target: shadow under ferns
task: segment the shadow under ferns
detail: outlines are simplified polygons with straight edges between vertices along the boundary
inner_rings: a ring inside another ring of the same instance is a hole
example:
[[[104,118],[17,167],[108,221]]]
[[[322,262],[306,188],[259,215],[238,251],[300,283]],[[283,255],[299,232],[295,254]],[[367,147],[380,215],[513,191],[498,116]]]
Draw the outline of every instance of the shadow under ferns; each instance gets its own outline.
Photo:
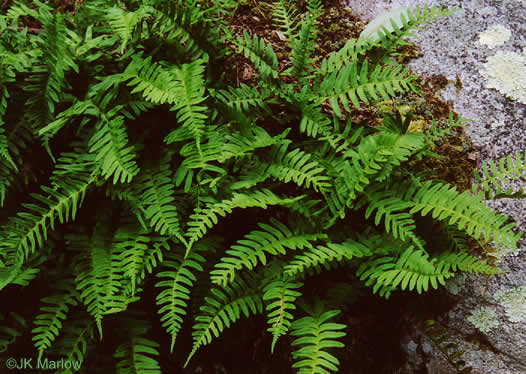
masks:
[[[412,113],[386,112],[374,117],[370,108],[410,95],[423,95],[416,76],[395,61],[412,29],[453,12],[439,7],[407,9],[398,24],[378,29],[378,38],[353,37],[324,56],[315,55],[321,21],[327,14],[319,0],[295,3],[282,0],[264,6],[274,20],[271,25],[281,44],[279,49],[258,34],[233,23],[240,4],[233,1],[116,1],[84,0],[65,12],[41,2],[14,2],[0,19],[0,203],[3,207],[0,240],[0,284],[3,322],[0,331],[0,353],[13,356],[33,350],[36,358],[59,357],[69,362],[82,362],[80,372],[152,373],[223,370],[202,356],[209,347],[230,371],[246,370],[245,361],[282,362],[280,372],[319,373],[335,372],[355,361],[364,341],[352,334],[360,326],[403,326],[402,314],[388,312],[411,305],[405,291],[425,292],[437,288],[457,272],[500,273],[484,252],[485,242],[514,247],[520,235],[513,231],[514,224],[485,206],[482,200],[490,196],[504,179],[526,171],[521,153],[481,175],[479,185],[461,191],[416,165],[438,157],[435,148],[463,120],[449,114],[445,128],[434,124],[416,132]],[[228,61],[244,58],[253,79],[240,82],[232,76]],[[36,176],[29,178],[24,165],[36,165]],[[392,325],[376,321],[392,314]],[[393,355],[386,364],[396,366],[400,358]],[[374,361],[362,364],[380,372]],[[479,243],[475,254],[471,242]]]

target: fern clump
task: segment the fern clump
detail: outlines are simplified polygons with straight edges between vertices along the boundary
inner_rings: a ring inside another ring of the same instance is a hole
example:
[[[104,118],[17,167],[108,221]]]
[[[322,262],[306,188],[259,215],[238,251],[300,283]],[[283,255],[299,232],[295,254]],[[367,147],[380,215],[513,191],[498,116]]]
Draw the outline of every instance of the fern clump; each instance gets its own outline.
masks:
[[[514,224],[484,205],[485,199],[523,193],[500,189],[499,182],[525,177],[522,153],[484,168],[473,191],[462,191],[413,169],[414,162],[437,156],[431,150],[437,134],[410,132],[411,115],[385,114],[379,127],[353,119],[356,110],[409,93],[420,93],[417,76],[392,60],[411,29],[452,12],[441,7],[404,9],[390,26],[377,28],[378,39],[357,38],[326,56],[316,56],[323,7],[321,0],[306,0],[303,14],[292,1],[279,0],[267,5],[274,16],[273,28],[284,37],[280,52],[262,35],[229,25],[238,7],[235,1],[116,1],[84,0],[65,12],[39,1],[13,3],[0,18],[0,204],[2,208],[0,239],[0,298],[13,292],[34,292],[42,302],[26,310],[18,299],[0,326],[0,353],[19,343],[19,336],[32,331],[35,351],[39,357],[59,352],[70,360],[83,361],[83,368],[114,366],[119,373],[143,372],[158,373],[167,365],[184,366],[240,319],[260,315],[266,326],[270,352],[280,351],[292,339],[294,366],[301,373],[326,373],[339,371],[338,349],[350,333],[340,317],[344,304],[322,299],[323,277],[329,273],[339,285],[331,293],[340,296],[359,283],[386,298],[403,291],[427,292],[463,271],[493,275],[501,272],[485,256],[474,255],[467,242],[489,243],[515,248],[520,235],[513,231]],[[228,61],[242,58],[253,66],[255,80],[249,85],[229,78]],[[110,360],[93,360],[100,346],[113,349]],[[27,164],[39,166],[38,177],[27,177]],[[165,365],[170,350],[176,358]]]

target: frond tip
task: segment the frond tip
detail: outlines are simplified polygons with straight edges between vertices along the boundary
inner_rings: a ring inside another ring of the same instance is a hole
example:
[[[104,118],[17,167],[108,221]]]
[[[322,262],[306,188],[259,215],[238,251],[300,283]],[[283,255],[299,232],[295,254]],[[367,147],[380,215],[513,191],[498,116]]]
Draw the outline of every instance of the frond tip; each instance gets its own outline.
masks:
[[[299,360],[291,367],[299,369],[298,374],[327,374],[338,371],[339,360],[333,355],[326,350],[329,348],[341,348],[345,345],[337,340],[347,334],[343,331],[347,325],[336,323],[326,322],[340,313],[340,310],[330,310],[322,313],[319,309],[314,316],[307,316],[293,322],[291,326],[291,335],[299,337],[292,342],[292,345],[302,347],[292,353],[294,359]]]

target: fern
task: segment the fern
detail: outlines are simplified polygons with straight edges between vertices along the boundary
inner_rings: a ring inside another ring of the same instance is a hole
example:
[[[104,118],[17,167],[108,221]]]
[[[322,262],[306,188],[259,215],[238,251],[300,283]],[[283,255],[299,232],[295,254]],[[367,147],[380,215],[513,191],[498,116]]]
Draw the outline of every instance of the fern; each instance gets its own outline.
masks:
[[[366,59],[360,68],[356,61],[345,64],[342,68],[327,75],[316,89],[315,94],[317,98],[317,103],[320,104],[328,100],[331,104],[331,108],[338,117],[342,117],[342,112],[339,105],[341,104],[346,111],[350,112],[349,101],[356,107],[360,109],[360,100],[368,104],[372,100],[377,101],[381,98],[388,100],[396,96],[396,92],[403,93],[411,90],[416,91],[414,83],[416,76],[410,74],[408,69],[404,69],[400,66],[394,68],[377,66],[370,72],[368,63]]]
[[[294,367],[301,373],[326,373],[338,371],[340,364],[331,348],[343,347],[344,325],[330,322],[339,312],[318,302],[311,314],[307,302],[311,294],[326,295],[330,305],[346,308],[362,294],[363,283],[385,298],[395,291],[429,291],[460,271],[492,275],[502,272],[491,262],[486,243],[515,247],[521,233],[514,233],[514,225],[484,205],[483,199],[522,196],[524,191],[505,190],[504,183],[524,177],[522,152],[490,164],[477,175],[478,187],[461,193],[443,181],[428,180],[426,171],[418,172],[450,129],[440,130],[427,112],[419,113],[433,124],[430,132],[408,132],[413,115],[384,114],[378,127],[360,107],[419,91],[419,79],[393,59],[411,31],[451,12],[440,7],[405,9],[376,25],[376,40],[363,35],[328,55],[316,45],[332,11],[324,12],[321,0],[296,2],[280,0],[242,8],[249,18],[259,11],[274,18],[267,31],[274,34],[272,42],[257,29],[240,29],[239,3],[233,0],[123,1],[86,0],[74,2],[7,2],[0,18],[0,288],[6,298],[23,287],[44,296],[40,310],[21,310],[18,302],[0,330],[0,351],[23,349],[31,334],[40,357],[58,354],[91,370],[93,354],[110,347],[114,357],[95,360],[98,371],[159,373],[162,369],[177,371],[158,344],[147,336],[150,326],[143,316],[154,298],[160,324],[173,351],[193,319],[193,340],[185,366],[193,356],[241,318],[264,312],[272,353],[292,338]],[[257,72],[248,80],[236,75],[232,65],[251,63]],[[450,128],[465,120],[449,114]],[[302,318],[297,307],[301,306],[312,316]],[[353,281],[344,283],[338,276],[353,275]],[[64,374],[80,370],[74,367],[59,371]],[[484,255],[477,257],[473,241]]]
[[[296,309],[294,303],[297,297],[301,296],[301,292],[295,291],[304,285],[300,282],[295,282],[290,278],[272,280],[263,290],[263,300],[267,302],[266,308],[269,326],[268,331],[272,333],[273,337],[271,345],[271,352],[274,352],[275,345],[280,336],[286,334],[291,324],[293,316],[289,311]]]
[[[272,3],[272,14],[274,18],[274,22],[281,31],[290,47],[294,46],[296,39],[296,31],[300,25],[298,21],[298,16],[293,6],[292,7],[288,0],[280,0]]]
[[[450,225],[455,224],[459,229],[464,230],[470,235],[476,238],[482,235],[487,242],[491,237],[497,244],[510,245],[515,246],[520,234],[515,234],[509,231],[516,224],[512,223],[505,225],[506,217],[495,213],[481,203],[480,199],[474,196],[470,195],[468,191],[458,194],[455,188],[445,184],[426,181],[421,187],[411,198],[413,206],[410,213],[420,212],[423,216],[431,213],[432,217],[441,220],[446,220]],[[410,190],[406,195],[409,196],[414,192]]]
[[[127,146],[127,137],[124,126],[124,118],[121,116],[113,116],[120,108],[116,107],[105,115],[102,113],[102,120],[95,132],[89,143],[91,153],[96,154],[96,160],[100,165],[102,172],[102,176],[108,179],[113,176],[113,183],[122,182],[130,182],[134,176],[138,173],[139,169],[134,159],[135,157],[133,146]]]
[[[294,250],[299,249],[312,248],[312,242],[327,236],[324,234],[310,234],[294,233],[285,225],[275,220],[271,220],[272,225],[260,223],[259,226],[263,231],[255,230],[246,235],[244,239],[240,240],[227,251],[228,257],[223,257],[220,262],[215,265],[215,269],[210,272],[212,282],[219,285],[224,286],[233,281],[235,276],[235,272],[240,270],[245,267],[252,271],[259,261],[263,265],[267,264],[266,254],[275,255],[281,254],[285,255],[288,248]]]
[[[157,305],[160,306],[159,313],[162,315],[161,320],[163,326],[171,336],[171,351],[173,351],[175,340],[183,322],[183,317],[186,313],[187,301],[190,297],[190,290],[196,280],[195,272],[203,271],[202,264],[205,260],[195,249],[186,258],[176,255],[168,255],[166,260],[163,263],[163,267],[168,270],[156,274],[159,277],[165,279],[156,283],[155,287],[161,287],[165,288],[157,295]]]
[[[424,250],[414,250],[414,246],[409,246],[399,257],[395,263],[393,257],[381,257],[373,261],[367,261],[356,271],[361,280],[367,279],[366,285],[370,285],[374,284],[373,291],[375,294],[379,289],[382,296],[389,297],[391,291],[400,286],[401,291],[407,289],[411,291],[416,288],[419,294],[423,291],[427,291],[430,285],[437,290],[439,283],[445,286],[445,280],[454,274],[436,265],[434,260],[430,261],[429,256]]]
[[[158,348],[161,346],[157,343],[142,336],[148,331],[149,327],[147,322],[134,320],[130,322],[131,326],[128,330],[129,342],[120,345],[115,352],[114,357],[121,360],[117,363],[116,372],[119,374],[161,374],[160,365],[153,356],[159,356]]]
[[[226,288],[222,289],[214,288],[210,290],[210,296],[205,298],[205,303],[200,309],[201,313],[194,318],[196,322],[193,327],[193,336],[194,344],[185,364],[185,368],[189,361],[200,347],[210,343],[213,337],[218,337],[224,329],[230,327],[230,324],[235,322],[241,318],[241,312],[246,318],[251,314],[262,313],[263,307],[260,292],[249,283],[241,279],[238,279]]]
[[[231,41],[245,57],[249,58],[258,70],[259,69],[264,79],[273,78],[277,78],[278,74],[278,62],[277,57],[271,45],[265,43],[265,41],[254,34],[252,39],[246,31],[243,32],[243,37],[239,36],[234,40],[232,37]]]
[[[88,245],[92,251],[79,253],[75,260],[75,271],[77,275],[75,279],[76,286],[85,305],[87,311],[94,317],[98,329],[99,335],[102,339],[102,320],[104,315],[118,312],[126,310],[128,303],[136,300],[136,298],[127,297],[124,293],[122,282],[121,263],[120,259],[109,244],[107,223],[102,218],[94,229],[90,238],[83,238],[79,235],[77,246],[81,248]]]
[[[284,268],[284,273],[289,276],[294,276],[299,273],[305,272],[307,268],[317,267],[323,265],[327,265],[332,261],[337,260],[335,261],[349,260],[354,257],[363,257],[371,253],[371,249],[362,243],[351,240],[349,240],[341,244],[329,243],[325,246],[310,247],[301,254],[296,255]]]
[[[150,170],[143,174],[140,182],[141,190],[137,193],[144,211],[144,218],[149,221],[149,225],[156,231],[163,235],[167,234],[172,237],[182,239],[182,233],[176,200],[173,193],[175,187],[171,182],[171,174],[169,161],[166,157],[159,166],[159,170],[154,169]]]
[[[204,65],[204,60],[197,60],[189,64],[185,64],[179,69],[174,69],[173,73],[176,78],[175,90],[176,94],[179,98],[173,109],[177,111],[177,117],[184,127],[190,131],[198,142],[204,131],[205,121],[207,117],[206,113],[207,107],[200,104],[205,100],[203,79]],[[164,139],[168,144],[172,142],[171,135],[173,132]]]
[[[41,307],[41,311],[45,313],[39,315],[35,318],[34,323],[37,327],[31,331],[36,334],[33,338],[34,343],[39,355],[38,358],[41,359],[42,355],[55,339],[59,332],[62,326],[62,322],[66,319],[70,306],[76,306],[78,302],[79,296],[74,290],[72,282],[66,282],[57,288],[64,291],[64,293],[41,299],[42,302],[53,306],[45,306]]]
[[[475,177],[478,183],[472,186],[473,192],[478,193],[479,197],[485,200],[503,198],[522,198],[526,197],[525,189],[520,187],[518,191],[514,191],[513,188],[503,189],[502,183],[506,183],[510,180],[520,180],[526,177],[526,151],[523,156],[519,151],[515,156],[509,155],[498,160],[498,167],[494,160],[489,161],[489,165],[482,164],[482,172],[475,170]]]
[[[144,18],[148,16],[148,7],[140,7],[136,12],[129,12],[117,7],[112,7],[107,10],[106,16],[110,25],[115,33],[118,35],[122,42],[121,47],[121,54],[126,49],[126,45],[132,38],[136,25]]]
[[[94,341],[94,321],[84,314],[77,314],[72,319],[70,318],[64,332],[64,336],[51,349],[56,353],[62,355],[65,361],[74,361],[73,370],[78,370],[84,361],[84,358],[90,346],[90,343]],[[69,369],[64,369],[56,372],[58,374],[71,374],[74,372]]]
[[[210,204],[204,209],[198,209],[190,218],[188,224],[189,228],[186,234],[188,238],[187,253],[188,254],[192,245],[206,233],[208,229],[218,222],[218,216],[224,216],[235,208],[243,208],[256,207],[265,208],[270,205],[285,205],[301,199],[302,195],[295,198],[281,198],[268,190],[251,192],[247,194],[234,193],[230,199],[217,203]]]
[[[291,326],[291,335],[299,337],[292,342],[292,346],[300,346],[300,348],[293,352],[293,358],[299,361],[293,364],[293,368],[298,368],[298,373],[303,374],[309,373],[318,374],[325,374],[338,371],[339,360],[333,355],[326,350],[329,348],[339,348],[344,347],[344,344],[335,339],[341,338],[347,334],[341,330],[347,327],[343,324],[326,322],[339,314],[340,310],[333,310],[325,311],[318,307],[313,316],[304,317],[293,322]]]
[[[48,225],[53,231],[56,218],[61,224],[75,219],[77,210],[82,203],[85,194],[90,184],[94,182],[94,178],[84,176],[84,178],[79,180],[70,180],[66,183],[62,183],[60,190],[50,188],[43,186],[42,190],[49,195],[33,194],[33,197],[43,204],[44,206],[33,204],[24,204],[24,206],[29,212],[21,212],[15,217],[11,217],[9,228],[4,231],[2,243],[0,246],[0,253],[5,252],[15,252],[21,261],[43,245],[43,241],[47,239]]]
[[[305,185],[308,189],[311,185],[316,192],[321,192],[330,186],[327,182],[329,178],[323,174],[324,168],[318,162],[311,160],[311,156],[298,148],[288,152],[288,144],[285,144],[277,149],[274,157],[275,163],[267,169],[267,173],[286,183],[292,180],[300,186]]]

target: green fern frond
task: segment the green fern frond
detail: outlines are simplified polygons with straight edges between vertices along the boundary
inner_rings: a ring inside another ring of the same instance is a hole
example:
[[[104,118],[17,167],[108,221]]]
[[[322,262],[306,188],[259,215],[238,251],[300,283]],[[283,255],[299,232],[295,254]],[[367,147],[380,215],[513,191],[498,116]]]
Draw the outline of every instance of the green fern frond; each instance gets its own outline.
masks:
[[[2,235],[2,242],[0,245],[0,255],[4,252],[13,252],[17,253],[20,259],[27,258],[47,240],[48,227],[54,230],[55,221],[58,217],[59,222],[62,224],[69,221],[74,220],[78,209],[81,205],[88,187],[96,180],[88,175],[82,178],[69,180],[64,178],[60,189],[41,186],[46,195],[36,194],[31,195],[43,205],[31,204],[22,204],[30,212],[20,212],[16,216],[11,218],[7,231],[8,235]]]
[[[263,290],[263,300],[266,301],[266,307],[268,323],[271,326],[266,330],[272,333],[273,337],[271,345],[271,352],[274,352],[275,345],[280,336],[285,335],[288,331],[294,316],[289,312],[296,309],[294,302],[302,293],[294,290],[302,287],[304,283],[298,282],[294,282],[292,278],[286,277],[287,278],[274,280],[267,284]]]
[[[193,286],[196,279],[195,273],[203,270],[201,265],[206,261],[199,253],[199,243],[194,250],[185,258],[181,256],[173,254],[168,254],[166,259],[163,263],[163,267],[167,270],[158,273],[157,277],[164,279],[155,284],[155,287],[163,287],[162,291],[158,294],[156,303],[160,308],[158,312],[161,316],[162,325],[171,336],[171,351],[173,351],[176,338],[181,328],[183,321],[183,317],[186,313],[187,302],[190,298],[190,290]],[[203,242],[205,249],[207,245]]]
[[[163,235],[167,234],[174,238],[183,239],[182,234],[179,215],[174,194],[175,187],[172,182],[169,157],[165,157],[161,161],[159,167],[148,170],[139,176],[137,186],[139,185],[137,193],[144,211],[144,218],[149,221],[149,225],[156,231]]]
[[[340,70],[344,65],[350,61],[357,61],[360,56],[363,55],[372,48],[372,44],[365,39],[359,38],[361,39],[349,39],[341,49],[330,54],[321,61],[321,67],[320,74],[324,76]]]
[[[146,321],[136,320],[131,320],[126,328],[127,334],[127,341],[118,346],[113,357],[120,360],[116,366],[116,374],[161,374],[161,368],[155,356],[159,356],[159,350],[160,346],[158,343],[144,337],[150,327]]]
[[[307,75],[313,71],[312,60],[312,55],[315,49],[315,40],[317,36],[316,22],[310,14],[307,14],[305,19],[300,22],[301,26],[297,40],[293,40],[292,50],[290,59],[292,66],[281,74],[285,75],[289,75],[296,78],[301,78]]]
[[[73,363],[73,370],[69,369],[57,370],[54,374],[71,374],[76,371],[81,367],[88,348],[94,340],[94,328],[95,322],[83,313],[79,313],[70,318],[69,317],[64,326],[64,332],[62,337],[51,349],[53,353],[60,355],[66,360]]]
[[[446,252],[437,257],[438,262],[437,264],[437,268],[444,272],[461,270],[461,271],[479,274],[486,274],[491,275],[498,274],[503,272],[496,265],[489,263],[487,263],[467,253]]]
[[[340,105],[348,112],[350,112],[349,101],[356,107],[360,109],[360,100],[369,105],[371,99],[377,102],[381,97],[385,100],[390,100],[395,97],[397,93],[403,93],[411,90],[416,92],[416,88],[414,82],[417,77],[409,73],[409,69],[403,69],[401,65],[396,67],[376,65],[373,71],[369,71],[369,65],[366,59],[359,68],[358,63],[354,61],[346,63],[342,68],[327,75],[319,85],[315,87],[315,95],[319,104],[329,101],[334,112],[338,117],[342,116]]]
[[[308,269],[313,267],[328,266],[331,262],[336,261],[349,260],[354,257],[363,257],[371,254],[371,250],[366,244],[352,240],[348,240],[341,244],[333,243],[328,243],[324,246],[309,247],[300,254],[297,255],[284,266],[284,275],[293,276],[304,272]]]
[[[413,205],[395,196],[389,190],[383,191],[378,189],[384,186],[380,185],[378,186],[372,186],[362,193],[364,197],[355,205],[354,209],[358,209],[363,206],[366,206],[365,217],[367,219],[376,211],[374,223],[378,226],[384,218],[385,231],[392,234],[394,238],[399,238],[404,241],[409,240],[419,248],[423,249],[421,241],[414,232],[416,225],[412,215],[408,213],[409,209]]]
[[[516,244],[522,233],[515,234],[510,230],[516,225],[513,223],[505,224],[507,217],[496,213],[492,210],[484,205],[482,201],[476,196],[471,195],[469,191],[465,191],[459,194],[456,190],[456,188],[444,183],[434,183],[431,181],[427,181],[416,191],[408,190],[406,194],[406,199],[411,202],[413,206],[410,211],[411,214],[419,212],[424,216],[430,213],[434,219],[448,222],[448,224],[457,226],[460,230],[464,230],[474,238],[479,238],[482,234],[486,241],[492,239],[498,244],[509,245],[516,248]]]
[[[202,238],[209,229],[218,222],[218,216],[223,217],[232,212],[233,209],[240,208],[259,207],[265,209],[270,205],[286,205],[296,201],[304,197],[304,195],[292,198],[281,198],[269,190],[262,190],[250,192],[246,194],[234,193],[231,199],[227,199],[217,203],[208,204],[206,208],[196,208],[194,212],[190,217],[188,224],[189,228],[186,234],[188,238],[187,253],[188,254],[192,246],[198,239]]]
[[[37,1],[39,8],[39,15],[37,18],[42,24],[43,32],[38,35],[38,44],[42,52],[42,56],[39,63],[32,66],[32,74],[28,78],[24,89],[33,94],[27,101],[26,105],[28,109],[27,117],[30,122],[40,126],[54,119],[55,105],[61,101],[66,89],[69,89],[69,85],[64,75],[70,70],[79,71],[78,65],[73,60],[68,47],[68,35],[65,17],[62,13],[52,14],[52,9]]]
[[[444,285],[447,278],[454,275],[445,269],[442,265],[436,266],[436,259],[430,260],[428,254],[423,249],[414,250],[414,246],[411,245],[402,253],[398,259],[390,256],[386,257],[381,257],[371,261],[364,262],[357,271],[357,275],[362,280],[367,279],[366,285],[369,286],[374,284],[373,291],[375,293],[380,290],[380,295],[388,298],[391,292],[398,287],[402,290],[408,289],[410,292],[416,288],[419,294],[423,291],[427,291],[430,284],[434,289],[438,289],[438,283]]]
[[[227,287],[221,289],[215,288],[211,289],[209,296],[205,297],[205,303],[200,309],[200,313],[195,319],[196,322],[193,327],[193,338],[194,342],[192,350],[189,355],[184,366],[186,367],[193,356],[199,348],[210,343],[214,337],[218,337],[223,331],[225,327],[227,328],[241,318],[241,312],[245,317],[263,312],[263,304],[260,292],[251,278],[247,282],[240,278],[238,278]]]
[[[239,36],[235,40],[230,34],[230,41],[238,48],[238,52],[243,54],[247,58],[249,59],[260,72],[265,79],[278,77],[278,62],[277,57],[271,45],[266,43],[263,39],[254,34],[252,39],[244,29],[243,33],[243,37]]]
[[[271,255],[286,254],[288,248],[294,250],[299,249],[312,248],[312,242],[321,239],[326,238],[327,234],[314,234],[294,233],[284,224],[274,219],[271,219],[271,224],[258,223],[261,230],[255,230],[245,235],[244,239],[239,240],[236,245],[231,246],[231,249],[226,251],[227,256],[222,258],[220,262],[215,265],[215,269],[210,272],[212,282],[225,287],[229,282],[234,281],[235,273],[245,267],[252,271],[260,261],[262,265],[267,265],[267,260],[266,255]]]
[[[291,326],[291,336],[298,336],[292,343],[293,346],[301,346],[297,350],[292,353],[293,359],[299,360],[291,366],[298,369],[298,374],[327,374],[338,371],[339,360],[327,350],[333,348],[341,348],[345,345],[336,339],[341,338],[347,334],[342,331],[346,328],[345,324],[326,322],[339,314],[340,310],[333,310],[325,311],[318,307],[314,315],[305,317],[294,321]]]
[[[206,113],[209,107],[201,104],[206,100],[205,93],[204,75],[205,67],[204,60],[196,60],[171,71],[175,78],[175,82],[174,91],[178,99],[172,110],[177,111],[177,118],[180,123],[193,134],[198,143],[204,131],[205,121],[208,117]],[[164,141],[168,144],[172,143],[173,131],[165,137]]]
[[[94,134],[89,142],[90,149],[90,153],[96,154],[96,161],[100,164],[101,168],[102,176],[107,179],[113,177],[113,183],[129,183],[139,170],[135,160],[134,146],[128,146],[128,141],[124,123],[124,117],[116,114],[121,108],[117,107],[106,114],[102,114],[102,120],[98,125]]]
[[[173,105],[179,101],[178,94],[175,85],[175,77],[171,74],[159,63],[152,60],[152,56],[142,58],[142,52],[139,52],[133,56],[131,63],[129,63],[124,72],[115,77],[118,81],[127,82],[127,86],[134,86],[133,90],[129,93],[133,93],[141,92],[143,98],[155,104],[160,104],[167,103]]]
[[[117,230],[113,238],[113,245],[114,252],[121,262],[121,267],[124,279],[129,280],[130,284],[129,288],[126,292],[131,294],[132,298],[135,296],[137,285],[140,285],[147,274],[151,274],[154,268],[163,261],[163,250],[169,250],[169,246],[166,238],[151,235],[149,231],[135,225],[121,225]]]
[[[513,188],[503,189],[502,183],[507,183],[511,180],[517,180],[526,179],[526,150],[524,153],[518,152],[513,156],[509,155],[498,160],[498,167],[495,161],[490,160],[489,165],[483,164],[481,172],[475,169],[475,176],[477,183],[472,186],[473,192],[478,194],[481,199],[486,200],[504,198],[522,198],[526,197],[526,187],[522,187],[518,191],[514,191]]]
[[[268,112],[270,111],[265,101],[266,99],[270,97],[270,92],[266,89],[260,89],[241,83],[239,87],[228,87],[228,89],[215,90],[212,95],[228,107],[230,108],[244,113],[248,113],[252,110],[262,109]]]
[[[121,53],[125,51],[127,44],[132,38],[136,25],[142,21],[145,18],[149,16],[149,7],[141,7],[135,11],[126,11],[118,7],[113,7],[106,9],[106,18],[114,32],[118,35],[122,42],[120,51]]]
[[[104,315],[125,311],[129,302],[137,301],[138,297],[132,298],[125,294],[121,264],[121,260],[111,245],[110,227],[107,220],[102,214],[98,215],[99,219],[90,238],[85,237],[79,233],[74,239],[78,248],[81,252],[75,257],[74,264],[76,274],[75,283],[87,310],[94,318],[98,329],[100,338],[102,339],[102,320]],[[86,252],[86,248],[91,249]]]
[[[300,26],[298,20],[299,16],[296,12],[293,5],[290,4],[288,0],[279,0],[272,3],[272,12],[274,25],[278,28],[285,38],[286,42],[292,48],[295,42],[297,36],[296,32],[299,26]]]
[[[286,183],[290,182],[291,180],[300,186],[304,186],[309,189],[311,185],[313,189],[318,192],[322,192],[330,187],[330,184],[328,183],[329,177],[322,173],[325,171],[321,164],[316,161],[311,159],[311,155],[298,148],[291,151],[288,150],[288,144],[285,144],[275,150],[273,158],[273,162],[266,171],[270,175]]]
[[[38,351],[38,359],[41,359],[42,355],[47,348],[49,348],[58,335],[64,321],[71,306],[77,306],[80,295],[74,289],[73,282],[67,281],[55,287],[59,290],[63,291],[63,293],[49,297],[45,297],[41,299],[41,303],[51,304],[51,306],[43,306],[39,309],[44,313],[39,315],[34,319],[34,323],[37,327],[31,331],[35,335],[32,339],[34,342],[35,347]]]
[[[382,47],[385,51],[381,56],[381,62],[389,63],[388,57],[398,55],[392,52],[396,46],[410,45],[402,38],[408,36],[416,37],[417,36],[409,31],[414,29],[423,30],[419,25],[426,25],[440,17],[447,17],[459,9],[449,9],[436,5],[430,7],[426,4],[425,6],[412,8],[398,8],[386,13],[382,14],[371,22],[364,30],[360,36],[360,39],[365,39]]]
[[[224,52],[215,46],[219,43],[220,38],[218,28],[210,23],[214,20],[209,16],[215,9],[201,9],[196,6],[190,6],[185,2],[179,2],[168,5],[163,4],[153,7],[146,7],[148,11],[153,17],[153,21],[149,29],[156,36],[164,43],[174,50],[176,54],[183,58],[192,57],[196,59],[201,58],[219,58]],[[215,56],[210,52],[217,52]]]

